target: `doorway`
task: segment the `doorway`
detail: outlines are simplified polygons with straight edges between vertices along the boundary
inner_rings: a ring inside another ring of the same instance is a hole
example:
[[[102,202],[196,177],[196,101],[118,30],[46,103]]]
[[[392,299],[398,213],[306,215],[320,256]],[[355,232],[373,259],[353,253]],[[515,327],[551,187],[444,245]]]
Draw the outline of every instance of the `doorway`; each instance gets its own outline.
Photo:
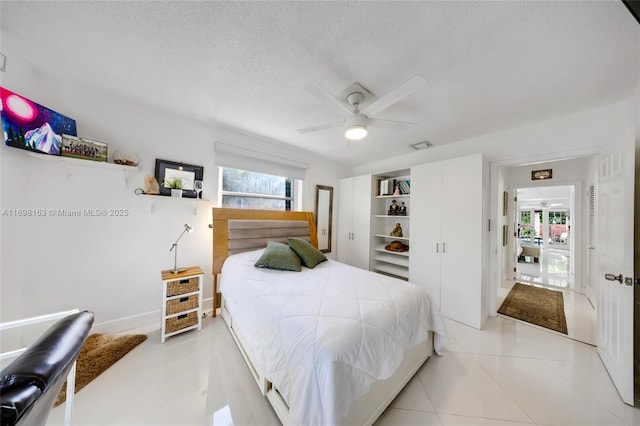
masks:
[[[514,279],[564,289],[574,289],[575,283],[575,273],[574,248],[571,221],[572,212],[575,208],[575,186],[571,185],[559,186],[514,188],[513,193],[515,194],[514,213],[516,232],[514,236]]]
[[[509,191],[510,197],[514,202],[509,215],[513,230],[510,256],[512,267],[508,269],[497,301],[498,307],[516,282],[562,292],[567,326],[567,337],[596,346],[597,342],[597,321],[596,310],[587,297],[581,278],[576,279],[576,256],[581,256],[576,241],[580,241],[583,230],[579,221],[581,216],[576,208],[581,208],[581,202],[576,203],[576,184],[553,186],[522,186],[513,188]]]

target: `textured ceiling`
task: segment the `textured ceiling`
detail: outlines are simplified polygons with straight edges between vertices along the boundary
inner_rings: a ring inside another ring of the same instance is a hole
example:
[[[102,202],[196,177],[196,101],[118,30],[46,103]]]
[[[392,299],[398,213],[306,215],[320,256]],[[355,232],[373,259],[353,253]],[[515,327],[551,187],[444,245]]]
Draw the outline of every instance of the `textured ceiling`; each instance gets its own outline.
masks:
[[[25,51],[39,52],[34,67],[62,60],[65,66],[54,70],[79,82],[110,90],[177,113],[243,130],[300,147],[348,164],[361,164],[412,151],[409,145],[426,139],[438,145],[624,99],[640,82],[640,26],[621,2],[193,2],[0,2],[3,47],[18,39]],[[306,88],[317,81],[335,95],[357,80],[379,98],[414,75],[422,75],[427,82],[421,89],[381,112],[375,117],[420,123],[409,131],[375,128],[364,141],[347,143],[340,128],[299,135],[295,129],[342,120],[346,113],[312,95]]]

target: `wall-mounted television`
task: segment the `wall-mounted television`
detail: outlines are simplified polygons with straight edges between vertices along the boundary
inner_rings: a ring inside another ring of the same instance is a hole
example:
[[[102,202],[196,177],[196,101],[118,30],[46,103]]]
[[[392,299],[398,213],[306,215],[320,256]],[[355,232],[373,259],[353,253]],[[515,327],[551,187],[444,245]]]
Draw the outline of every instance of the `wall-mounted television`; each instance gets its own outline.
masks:
[[[36,152],[57,155],[61,155],[62,134],[77,136],[76,122],[72,119],[32,101],[5,88],[0,87],[1,108],[0,113],[5,144],[9,146]]]

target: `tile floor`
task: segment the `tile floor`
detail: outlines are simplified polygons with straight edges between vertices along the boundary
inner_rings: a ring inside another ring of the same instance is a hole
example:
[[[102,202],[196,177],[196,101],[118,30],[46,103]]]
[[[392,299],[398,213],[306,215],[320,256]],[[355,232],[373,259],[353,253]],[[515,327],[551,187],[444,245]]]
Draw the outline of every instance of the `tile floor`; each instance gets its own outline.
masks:
[[[539,263],[517,263],[517,271],[513,280],[505,280],[498,290],[498,297],[497,306],[499,307],[515,282],[533,285],[563,292],[563,296],[568,332],[568,337],[593,345],[597,345],[597,316],[594,308],[585,295],[573,291],[572,278],[569,272],[568,252],[564,250],[549,249],[543,248]]]
[[[443,355],[431,357],[377,422],[378,426],[427,425],[640,425],[640,410],[622,403],[598,356],[594,347],[502,317],[488,319],[485,329],[480,331],[446,319],[450,336]],[[204,318],[202,331],[185,333],[168,339],[164,345],[160,343],[159,330],[147,330],[149,339],[76,394],[73,425],[279,425],[278,420],[256,386],[222,319]],[[52,410],[48,425],[63,425],[64,404]]]

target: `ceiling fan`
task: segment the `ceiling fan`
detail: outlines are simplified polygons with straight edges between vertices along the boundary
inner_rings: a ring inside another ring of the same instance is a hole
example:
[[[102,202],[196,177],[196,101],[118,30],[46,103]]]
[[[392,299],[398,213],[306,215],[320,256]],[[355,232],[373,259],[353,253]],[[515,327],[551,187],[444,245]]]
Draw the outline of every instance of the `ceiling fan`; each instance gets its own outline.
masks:
[[[375,100],[361,110],[360,105],[374,96],[373,94],[359,83],[354,83],[335,97],[317,82],[306,89],[317,96],[330,101],[350,113],[344,120],[296,130],[299,134],[303,134],[331,128],[344,126],[345,136],[348,140],[360,140],[367,136],[369,127],[381,127],[405,129],[418,123],[381,119],[372,117],[392,105],[421,88],[426,82],[422,76],[416,75],[385,95]]]

